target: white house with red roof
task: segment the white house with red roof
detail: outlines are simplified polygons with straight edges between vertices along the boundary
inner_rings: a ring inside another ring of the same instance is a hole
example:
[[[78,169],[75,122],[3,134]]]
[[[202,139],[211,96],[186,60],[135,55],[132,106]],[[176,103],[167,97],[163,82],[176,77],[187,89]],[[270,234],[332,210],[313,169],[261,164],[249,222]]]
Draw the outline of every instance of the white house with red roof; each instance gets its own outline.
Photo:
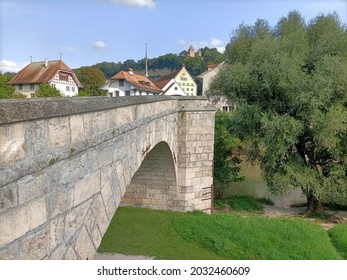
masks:
[[[15,87],[16,92],[22,93],[28,97],[32,97],[35,92],[39,87],[41,83],[47,83],[61,92],[62,96],[74,96],[78,94],[78,90],[83,87],[82,86],[74,72],[61,60],[56,60],[52,61],[44,60],[46,61],[33,62],[28,65],[21,70],[13,77],[9,83]]]
[[[161,82],[156,82],[155,85],[160,88],[162,89],[162,91],[161,95],[176,96],[186,96],[186,94],[179,84],[172,78],[172,79],[167,82],[166,80],[165,83]]]
[[[177,83],[178,87],[176,88],[180,87],[186,96],[197,96],[197,85],[193,78],[190,74],[185,67],[185,65],[183,65],[181,69],[178,71],[173,72],[165,75],[159,78],[155,84],[156,84],[156,86],[163,89],[168,87],[172,85],[173,82]]]
[[[133,69],[130,68],[128,71],[120,71],[109,80],[105,85],[100,88],[107,91],[107,96],[114,97],[124,96],[147,95],[158,95],[163,91],[159,88],[150,80],[145,76],[134,73]]]

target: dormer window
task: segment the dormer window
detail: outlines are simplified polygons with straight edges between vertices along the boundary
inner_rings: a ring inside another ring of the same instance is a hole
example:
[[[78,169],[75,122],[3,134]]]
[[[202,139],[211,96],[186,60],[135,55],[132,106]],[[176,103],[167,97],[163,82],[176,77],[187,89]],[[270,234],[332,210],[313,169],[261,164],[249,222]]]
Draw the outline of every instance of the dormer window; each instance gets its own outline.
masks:
[[[64,81],[68,81],[68,74],[64,73],[59,73],[59,80]]]
[[[124,86],[124,79],[120,79],[119,82],[119,86],[122,87]]]

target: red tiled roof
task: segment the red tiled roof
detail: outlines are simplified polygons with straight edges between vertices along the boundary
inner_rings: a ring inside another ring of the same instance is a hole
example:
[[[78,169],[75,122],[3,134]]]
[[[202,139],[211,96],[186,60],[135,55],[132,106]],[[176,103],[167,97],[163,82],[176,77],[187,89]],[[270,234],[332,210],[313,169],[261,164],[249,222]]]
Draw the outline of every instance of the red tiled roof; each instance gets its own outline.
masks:
[[[170,80],[175,78],[178,74],[180,71],[181,70],[173,72],[172,72],[163,76],[160,77],[155,83],[156,86],[162,89]]]
[[[11,79],[10,84],[17,84],[38,83],[47,82],[51,81],[58,72],[59,71],[63,71],[72,74],[78,86],[82,86],[81,85],[74,73],[63,61],[59,60],[53,61],[47,61],[47,68],[45,65],[45,61],[37,62],[33,62],[28,65],[21,70]]]
[[[125,71],[120,71],[110,79],[115,80],[123,79],[127,81],[133,85],[137,88],[145,90],[148,90],[156,92],[159,92],[163,91],[159,88],[150,80],[145,76],[140,75],[135,73],[131,74],[129,72]]]

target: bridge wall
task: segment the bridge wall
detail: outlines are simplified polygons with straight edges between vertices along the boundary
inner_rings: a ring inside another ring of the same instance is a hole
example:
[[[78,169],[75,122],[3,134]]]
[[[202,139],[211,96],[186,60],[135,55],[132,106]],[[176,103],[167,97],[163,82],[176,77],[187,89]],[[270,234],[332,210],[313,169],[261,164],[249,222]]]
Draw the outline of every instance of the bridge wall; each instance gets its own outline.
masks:
[[[212,176],[214,113],[205,99],[168,97],[132,97],[128,98],[85,98],[0,101],[0,259],[92,259],[111,220],[120,203],[146,207],[184,211],[198,209],[209,211],[211,200],[209,188],[212,184]]]

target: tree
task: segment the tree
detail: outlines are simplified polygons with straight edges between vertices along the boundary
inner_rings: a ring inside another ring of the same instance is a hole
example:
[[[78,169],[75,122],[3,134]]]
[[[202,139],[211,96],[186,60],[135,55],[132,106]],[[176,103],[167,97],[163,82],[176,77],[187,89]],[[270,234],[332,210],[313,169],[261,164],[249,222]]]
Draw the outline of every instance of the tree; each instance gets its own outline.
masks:
[[[240,139],[239,139],[232,135],[229,129],[230,124],[232,119],[231,114],[225,112],[219,111],[216,112],[215,125],[214,157],[214,197],[218,199],[224,199],[224,190],[225,186],[232,182],[242,181],[244,178],[239,175],[240,169],[239,165],[241,162],[239,155],[239,152],[242,146]]]
[[[7,83],[11,80],[11,78],[10,75],[0,73],[0,99],[5,99],[12,98],[15,91],[15,88]]]
[[[104,75],[101,71],[101,70],[95,67],[82,67],[74,71],[75,72],[77,77],[81,83],[83,87],[83,89],[80,93],[79,95],[86,96],[101,96],[107,94],[102,90],[99,88],[105,83],[106,79]]]
[[[227,66],[216,78],[211,87],[217,94],[225,95],[231,100],[239,102],[238,109],[232,121],[232,129],[240,139],[248,142],[248,158],[260,160],[263,175],[271,192],[275,194],[284,194],[292,187],[299,187],[306,196],[308,204],[307,212],[321,212],[320,200],[331,194],[346,197],[347,189],[347,32],[335,14],[317,16],[307,24],[298,12],[293,11],[280,20],[275,28],[271,29],[266,21],[258,20],[254,26],[241,25],[235,32],[226,50],[227,58]]]
[[[34,97],[60,97],[62,96],[61,92],[57,89],[52,87],[47,83],[41,83],[39,87],[35,92]]]

